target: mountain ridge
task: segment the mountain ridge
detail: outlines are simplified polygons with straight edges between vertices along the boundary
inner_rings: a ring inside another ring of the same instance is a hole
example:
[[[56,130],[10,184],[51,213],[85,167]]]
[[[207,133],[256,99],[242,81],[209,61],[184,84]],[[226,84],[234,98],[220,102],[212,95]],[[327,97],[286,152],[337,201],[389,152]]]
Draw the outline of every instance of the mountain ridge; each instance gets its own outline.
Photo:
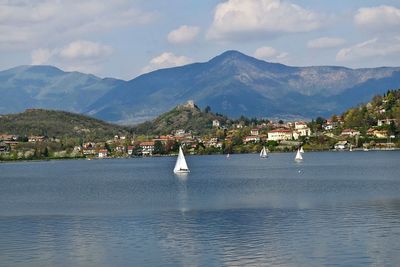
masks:
[[[244,115],[251,117],[277,117],[286,118],[291,117],[312,118],[315,114],[322,115],[338,113],[386,90],[400,87],[400,67],[386,67],[353,69],[339,66],[320,66],[298,67],[263,61],[234,50],[229,50],[205,62],[158,70],[141,75],[128,81],[110,78],[100,78],[94,75],[75,72],[65,72],[53,66],[21,66],[0,72],[0,92],[8,101],[0,105],[0,113],[18,112],[30,108],[38,108],[57,109],[82,113],[112,122],[127,124],[137,123],[151,119],[183,102],[192,99],[200,106],[212,106],[214,111],[233,117]],[[20,70],[17,76],[11,72],[16,69]]]

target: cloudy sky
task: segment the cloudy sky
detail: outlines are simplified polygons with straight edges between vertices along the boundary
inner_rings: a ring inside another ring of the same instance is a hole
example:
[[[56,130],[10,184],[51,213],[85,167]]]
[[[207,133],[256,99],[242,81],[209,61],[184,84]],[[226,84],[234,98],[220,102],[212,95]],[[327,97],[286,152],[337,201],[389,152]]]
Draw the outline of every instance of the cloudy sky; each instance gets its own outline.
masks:
[[[0,0],[0,70],[27,64],[41,64],[54,65],[68,71],[75,70],[104,77],[131,79],[143,73],[160,68],[183,65],[193,62],[203,62],[227,50],[237,50],[263,60],[297,66],[322,65],[338,65],[354,67],[400,66],[400,0],[371,0],[331,1],[307,0],[107,0]]]

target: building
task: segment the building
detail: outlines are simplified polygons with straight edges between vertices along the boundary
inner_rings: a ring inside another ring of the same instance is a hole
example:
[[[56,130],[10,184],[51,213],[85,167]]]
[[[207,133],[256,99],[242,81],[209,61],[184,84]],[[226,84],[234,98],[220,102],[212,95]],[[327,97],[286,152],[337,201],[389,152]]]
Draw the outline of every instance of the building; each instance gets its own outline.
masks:
[[[311,134],[311,130],[305,122],[295,122],[295,131],[297,132],[298,136],[310,136]],[[297,139],[296,137],[295,139]]]
[[[98,152],[98,157],[100,158],[104,158],[108,157],[108,150],[106,149],[100,149]]]
[[[253,136],[258,136],[259,134],[259,129],[255,128],[253,128],[252,130],[251,128],[250,134]]]
[[[144,142],[141,142],[139,145],[141,149],[142,155],[144,156],[148,155],[152,155],[152,154],[154,150],[154,142],[152,141],[148,141]]]
[[[129,146],[128,145],[127,150],[128,155],[132,155],[133,153],[133,146]]]
[[[351,137],[355,136],[360,135],[360,132],[358,130],[350,129],[346,129],[342,131],[341,135],[344,136],[349,136]]]
[[[270,141],[274,141],[291,140],[293,137],[293,133],[291,130],[285,129],[274,129],[276,130],[269,131],[268,134],[268,140]]]
[[[348,148],[349,146],[349,145],[348,141],[343,140],[345,141],[340,141],[335,144],[334,147],[337,150],[343,150]]]
[[[391,125],[389,124],[393,123],[396,123],[396,120],[394,119],[382,119],[377,121],[377,126]]]
[[[16,141],[18,138],[18,136],[14,135],[5,134],[1,134],[0,137],[0,141]]]
[[[219,121],[215,119],[215,120],[212,121],[212,126],[215,127],[220,127],[220,122]]]
[[[374,130],[373,132],[373,136],[375,136],[377,138],[387,138],[388,136],[388,132],[385,130]]]
[[[260,137],[255,135],[249,135],[251,136],[247,136],[243,138],[243,142],[247,144],[248,143],[256,143],[260,142]]]
[[[45,136],[29,136],[28,138],[28,142],[34,143],[38,142],[42,142],[46,140],[48,138]]]

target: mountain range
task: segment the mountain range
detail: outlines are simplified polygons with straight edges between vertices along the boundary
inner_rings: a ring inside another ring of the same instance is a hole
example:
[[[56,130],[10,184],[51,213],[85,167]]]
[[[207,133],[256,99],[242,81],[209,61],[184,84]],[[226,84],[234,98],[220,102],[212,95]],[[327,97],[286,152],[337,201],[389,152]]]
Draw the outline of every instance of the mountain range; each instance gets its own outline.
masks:
[[[192,100],[201,107],[210,106],[212,111],[233,117],[244,115],[248,117],[259,117],[288,119],[293,118],[313,118],[317,116],[328,116],[341,113],[348,108],[367,101],[374,95],[383,93],[390,89],[400,88],[400,67],[388,67],[353,69],[335,66],[296,67],[259,60],[236,51],[228,51],[206,62],[159,70],[148,73],[128,81],[109,78],[102,79],[93,75],[76,72],[66,72],[51,66],[21,66],[0,72],[0,92],[2,99],[0,106],[0,113],[14,113],[29,108],[43,108],[70,111],[90,115],[107,121],[128,124],[136,123],[151,119],[181,103]]]

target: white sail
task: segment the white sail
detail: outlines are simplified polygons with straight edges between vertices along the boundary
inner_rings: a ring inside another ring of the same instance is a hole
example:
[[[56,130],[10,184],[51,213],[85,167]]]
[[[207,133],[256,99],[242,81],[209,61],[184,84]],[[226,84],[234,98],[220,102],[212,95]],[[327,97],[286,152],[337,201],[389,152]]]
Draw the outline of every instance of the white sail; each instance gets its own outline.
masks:
[[[297,161],[303,160],[300,150],[299,148],[297,151],[297,153],[295,159]]]
[[[174,169],[174,173],[186,173],[190,172],[187,165],[183,152],[181,147],[179,147],[179,152],[178,156]]]
[[[300,147],[300,153],[304,153],[303,147]]]
[[[266,146],[264,146],[260,153],[260,157],[263,158],[267,158],[268,156],[267,151],[265,147]]]

